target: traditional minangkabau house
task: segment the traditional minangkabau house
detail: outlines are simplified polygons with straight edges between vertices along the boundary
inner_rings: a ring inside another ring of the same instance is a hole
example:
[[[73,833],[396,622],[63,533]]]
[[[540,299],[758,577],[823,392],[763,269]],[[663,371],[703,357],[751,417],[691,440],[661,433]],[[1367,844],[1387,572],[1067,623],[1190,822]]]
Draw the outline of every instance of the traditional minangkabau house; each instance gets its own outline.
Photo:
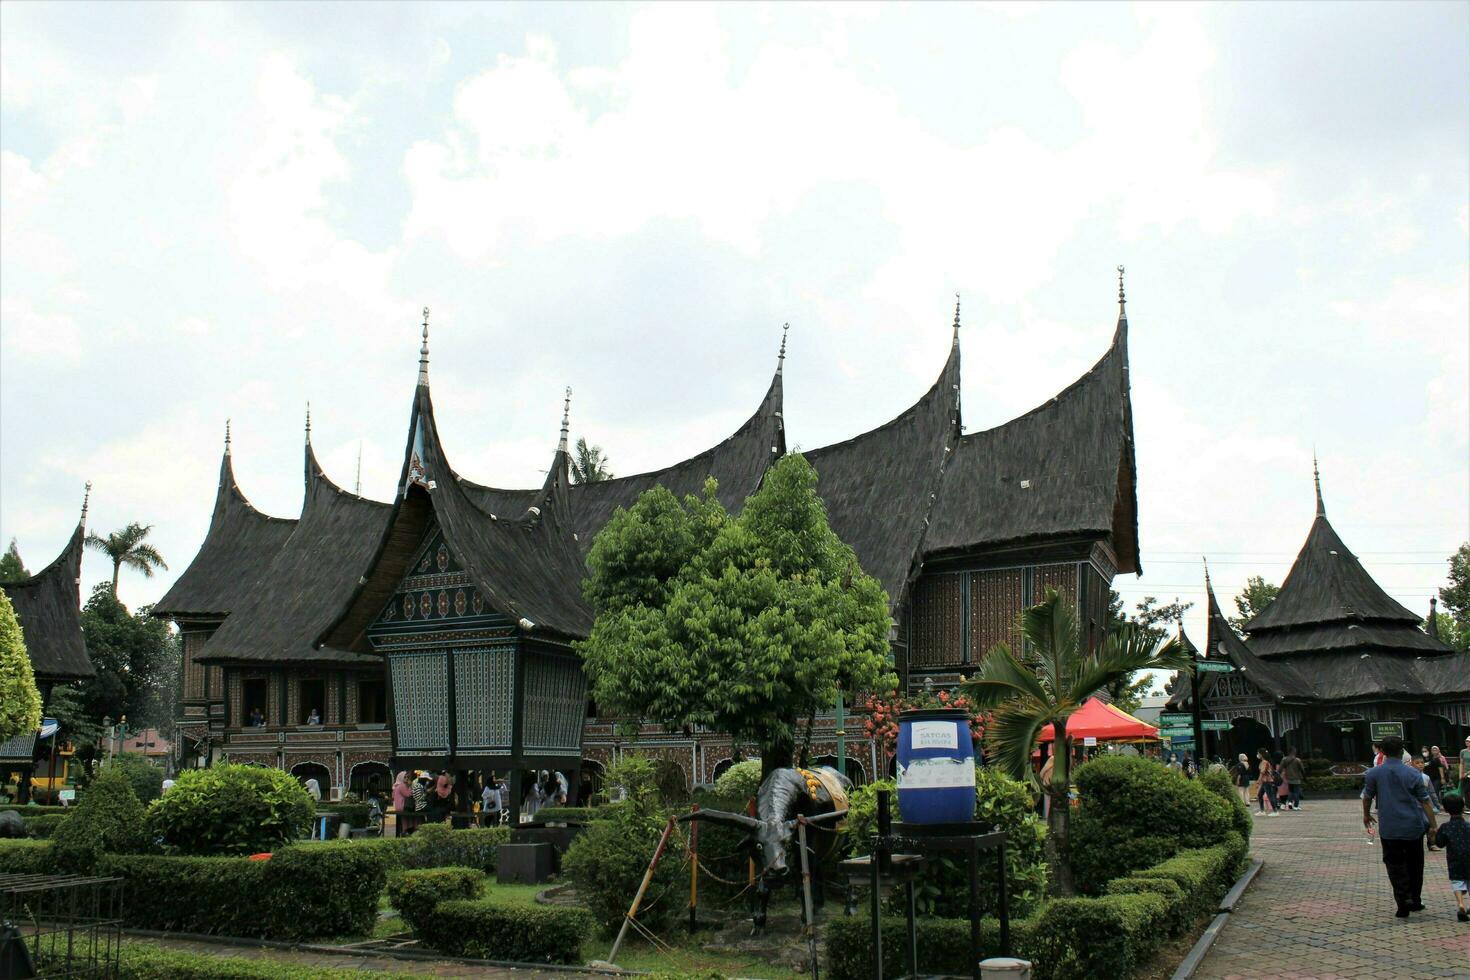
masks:
[[[1470,656],[1460,655],[1421,628],[1421,618],[1388,596],[1365,570],[1328,521],[1315,462],[1316,512],[1311,530],[1276,599],[1245,624],[1245,640],[1233,630],[1221,611],[1206,572],[1209,658],[1229,660],[1236,671],[1203,675],[1200,684],[1203,716],[1234,723],[1215,748],[1208,737],[1205,744],[1210,754],[1254,753],[1257,748],[1295,746],[1301,754],[1348,762],[1364,762],[1372,756],[1371,722],[1401,722],[1409,745],[1442,745],[1450,755],[1470,731]],[[1180,684],[1169,706],[1177,710],[1192,709],[1189,685]]]
[[[567,414],[546,479],[538,489],[502,489],[479,485],[455,474],[440,439],[429,391],[427,313],[402,470],[391,505],[367,500],[331,484],[306,446],[306,494],[298,520],[269,518],[252,508],[233,480],[228,435],[212,523],[197,557],[155,609],[178,622],[184,641],[182,731],[199,765],[225,751],[230,759],[279,766],[341,791],[403,767],[509,771],[557,769],[594,783],[605,765],[630,750],[658,758],[687,785],[709,782],[741,753],[725,734],[643,725],[636,739],[592,709],[574,644],[589,632],[593,616],[581,593],[587,552],[606,521],[657,484],[682,497],[715,478],[721,503],[736,512],[788,446],[783,401],[785,348],[756,412],[726,441],[664,470],[576,485],[569,479]],[[1121,307],[1114,342],[1093,368],[1047,403],[1006,425],[967,435],[961,423],[958,306],[950,353],[933,387],[894,421],[842,443],[807,452],[833,528],[888,592],[894,621],[891,637],[896,666],[905,684],[952,681],[971,670],[989,644],[1011,635],[1018,612],[1051,585],[1075,600],[1094,635],[1103,628],[1112,575],[1139,569],[1126,318]],[[835,718],[817,722],[808,753],[819,760],[835,755]],[[849,736],[849,771],[864,779],[877,762],[871,745]]]
[[[80,579],[90,483],[88,485],[80,519],[68,542],[56,559],[40,571],[25,579],[0,586],[11,601],[18,619],[44,709],[49,704],[54,686],[96,676],[87,651],[80,621]],[[0,745],[0,770],[21,772],[22,794],[29,773],[34,769],[36,752],[46,751],[49,741],[38,747],[36,732],[19,735]]]

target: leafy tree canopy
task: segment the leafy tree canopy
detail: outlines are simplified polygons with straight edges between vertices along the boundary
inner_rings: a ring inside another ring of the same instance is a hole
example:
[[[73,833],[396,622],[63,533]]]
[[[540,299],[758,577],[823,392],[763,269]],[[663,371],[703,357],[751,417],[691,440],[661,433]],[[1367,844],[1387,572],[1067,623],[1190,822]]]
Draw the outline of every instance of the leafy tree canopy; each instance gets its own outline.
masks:
[[[1235,617],[1229,617],[1229,623],[1235,631],[1243,636],[1245,624],[1258,615],[1279,595],[1280,587],[1267,581],[1260,575],[1248,577],[1245,588],[1235,597],[1234,602],[1239,615]]]
[[[6,552],[0,558],[0,584],[16,582],[26,579],[30,574],[20,556],[16,539],[13,537]]]
[[[629,511],[619,511],[594,541],[584,591],[597,616],[589,637],[580,647],[598,705],[615,713],[652,719],[673,728],[702,724],[762,746],[763,771],[790,763],[798,721],[834,705],[838,686],[850,691],[890,689],[896,682],[888,664],[889,618],[886,595],[877,581],[860,570],[853,551],[832,533],[816,489],[816,473],[803,457],[795,453],[775,463],[738,518],[732,518],[715,498],[712,480],[701,495],[679,502],[663,487],[647,491]]]
[[[16,736],[35,731],[41,724],[41,702],[20,625],[8,596],[0,588],[0,743]]]
[[[1463,651],[1470,648],[1470,542],[1465,542],[1449,558],[1448,584],[1439,590],[1439,600],[1454,622],[1456,627],[1455,636],[1459,642],[1450,644]],[[1449,643],[1445,631],[1440,629],[1441,639]]]
[[[97,675],[77,686],[85,717],[94,725],[106,716],[116,721],[125,716],[132,731],[151,726],[171,730],[180,659],[177,643],[165,622],[150,615],[148,606],[133,614],[115,596],[108,582],[98,583],[82,610],[81,621],[88,653]]]
[[[1171,625],[1182,624],[1183,614],[1193,607],[1193,602],[1181,602],[1177,597],[1172,603],[1160,604],[1156,597],[1146,596],[1136,604],[1134,614],[1125,613],[1122,598],[1117,591],[1110,589],[1108,628],[1110,632],[1128,624],[1140,631],[1155,644],[1164,641],[1171,632]],[[1134,673],[1113,678],[1104,688],[1111,702],[1125,712],[1133,713],[1154,687],[1155,679],[1151,673]]]
[[[599,446],[590,446],[584,438],[579,438],[576,443],[571,463],[571,476],[575,484],[599,482],[613,478],[604,450]]]

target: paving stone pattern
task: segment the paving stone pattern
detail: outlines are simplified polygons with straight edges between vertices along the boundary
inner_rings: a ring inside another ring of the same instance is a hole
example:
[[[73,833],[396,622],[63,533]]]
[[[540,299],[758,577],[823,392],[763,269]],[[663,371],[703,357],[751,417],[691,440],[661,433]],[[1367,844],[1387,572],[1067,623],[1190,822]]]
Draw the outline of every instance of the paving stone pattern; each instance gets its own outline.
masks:
[[[1302,811],[1254,819],[1253,854],[1265,862],[1261,872],[1232,915],[1195,976],[1209,980],[1245,980],[1249,978],[1290,978],[1294,980],[1409,980],[1446,977],[1470,979],[1470,923],[1457,922],[1442,851],[1426,855],[1423,900],[1427,910],[1404,919],[1394,918],[1395,906],[1377,843],[1369,844],[1361,825],[1360,803],[1350,800],[1306,802]]]

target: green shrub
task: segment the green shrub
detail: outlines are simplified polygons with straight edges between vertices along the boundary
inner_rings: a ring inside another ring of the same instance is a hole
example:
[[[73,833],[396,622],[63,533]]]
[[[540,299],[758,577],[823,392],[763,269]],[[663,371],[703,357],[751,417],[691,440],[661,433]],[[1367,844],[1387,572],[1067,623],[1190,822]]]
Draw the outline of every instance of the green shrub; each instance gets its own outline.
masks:
[[[235,857],[108,856],[101,861],[98,870],[126,878],[128,899],[124,909],[125,924],[138,928],[292,940],[334,935],[366,933],[372,929],[385,880],[382,853],[358,846],[357,841],[333,841],[315,845],[285,848],[266,861]]]
[[[1230,808],[1232,828],[1245,840],[1249,841],[1253,828],[1253,818],[1248,807],[1226,772],[1212,770],[1201,775],[1198,779],[1199,784],[1203,786],[1227,802]]]
[[[0,839],[0,873],[27,874],[52,874],[56,869],[52,845],[49,841],[30,839]]]
[[[715,782],[714,790],[719,796],[749,799],[755,796],[761,783],[762,761],[758,758],[737,762],[718,777]]]
[[[487,874],[496,873],[498,848],[509,841],[510,827],[499,827],[452,830],[442,825],[424,825],[409,837],[396,839],[397,849],[396,866],[406,869],[419,869],[453,867],[473,867]]]
[[[1199,781],[1187,779],[1180,773],[1143,758],[1123,756],[1102,756],[1078,768],[1076,777],[1082,804],[1070,823],[1072,867],[1079,889],[1090,894],[1099,894],[1110,880],[1168,858],[1179,850],[1214,846],[1223,842],[1232,829],[1233,806]]]
[[[575,822],[586,823],[603,815],[601,807],[583,806],[545,806],[537,811],[536,820],[547,823],[564,822]]]
[[[594,820],[572,843],[563,859],[562,870],[602,927],[612,929],[620,925],[655,850],[669,815],[658,797],[652,764],[644,758],[628,757],[608,770],[608,785],[622,785],[627,792],[627,799],[609,808],[608,818]],[[638,917],[655,931],[675,912],[683,879],[676,860],[661,860]],[[666,853],[675,853],[683,846],[682,833],[670,841]]]
[[[1097,898],[1068,898],[1051,901],[1042,912],[1034,934],[1034,958],[1037,966],[1032,975],[1038,980],[1068,980],[1072,978],[1127,978],[1156,951],[1167,932],[1170,912],[1167,900],[1160,894],[1141,893],[1109,895]]]
[[[1358,792],[1362,790],[1364,782],[1362,776],[1339,776],[1329,775],[1309,776],[1303,781],[1304,792],[1308,794],[1317,793],[1329,793]]]
[[[51,837],[57,828],[69,816],[62,814],[43,814],[35,816],[26,815],[22,818],[30,838],[44,839]]]
[[[518,906],[498,905],[491,901],[450,900],[438,903],[432,915],[422,924],[421,941],[447,955],[520,962],[573,963],[579,961],[581,945],[591,934],[595,924],[591,915],[583,909],[560,906]]]
[[[701,904],[723,904],[731,900],[746,887],[752,850],[747,844],[747,836],[742,830],[709,822],[701,822],[698,829],[698,844],[701,868],[709,873],[702,877],[700,885]],[[705,790],[694,793],[693,802],[704,810],[716,810],[745,814],[749,798],[744,796],[723,796],[716,791]],[[690,834],[694,833],[692,826],[687,824],[680,828]]]
[[[145,850],[149,842],[144,826],[145,812],[125,773],[110,768],[96,779],[74,814],[65,818],[51,836],[57,867],[72,873],[91,873],[104,853],[130,854]]]
[[[484,872],[474,868],[438,868],[395,872],[388,877],[387,890],[389,902],[407,926],[417,934],[440,902],[453,899],[475,899],[480,897],[485,879]]]
[[[1028,787],[994,768],[976,767],[976,822],[985,828],[996,827],[1009,835],[1006,849],[1008,902],[1012,916],[1019,918],[1029,914],[1044,898],[1047,876],[1044,854],[1045,827],[1034,812]],[[924,914],[945,917],[968,917],[968,861],[957,854],[929,854],[930,870],[916,887],[916,901]],[[844,850],[851,855],[867,854],[871,836],[876,833],[876,793],[881,789],[894,790],[894,781],[884,780],[858,788],[850,797]],[[979,911],[983,915],[994,915],[998,906],[998,881],[993,852],[981,854],[979,871],[980,893]],[[902,818],[896,792],[892,795],[893,820]]]
[[[170,791],[154,803],[148,813],[148,831],[172,852],[193,855],[242,855],[270,851],[307,833],[314,810],[313,801],[302,785],[287,773],[272,768],[228,764],[205,769],[191,769],[180,774]]]
[[[118,980],[357,980],[360,976],[359,971],[302,966],[267,958],[256,959],[187,952],[162,948],[141,943],[123,943],[120,950]]]
[[[1179,852],[1168,860],[1148,868],[1133,872],[1127,878],[1135,881],[1157,879],[1171,881],[1180,888],[1190,920],[1215,911],[1219,901],[1234,880],[1235,851],[1229,846],[1210,847]]]
[[[919,971],[926,975],[971,976],[969,919],[919,918],[916,923]],[[874,975],[871,919],[866,913],[855,916],[829,918],[825,926],[826,977],[830,980],[868,980]],[[882,920],[883,976],[900,976],[908,971],[908,942],[906,918],[886,915]],[[1036,918],[1013,918],[1010,922],[1012,955],[1030,958],[1034,955]],[[998,920],[986,918],[981,921],[981,957],[1002,955]]]
[[[1190,909],[1190,903],[1183,889],[1176,881],[1165,878],[1137,878],[1131,876],[1110,881],[1106,887],[1106,895],[1136,894],[1157,894],[1164,898],[1167,904],[1164,921],[1164,926],[1168,935],[1172,937],[1182,935],[1196,920]]]
[[[126,752],[115,755],[107,768],[121,771],[128,779],[137,797],[145,806],[161,796],[164,777],[163,769],[149,761],[146,756],[139,753]]]

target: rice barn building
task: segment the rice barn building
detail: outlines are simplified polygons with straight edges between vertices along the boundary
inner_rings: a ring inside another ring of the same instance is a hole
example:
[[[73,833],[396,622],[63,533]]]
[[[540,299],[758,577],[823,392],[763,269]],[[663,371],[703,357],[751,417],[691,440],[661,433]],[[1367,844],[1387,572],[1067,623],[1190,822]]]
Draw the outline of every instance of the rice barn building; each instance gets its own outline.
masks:
[[[333,795],[387,782],[397,768],[567,772],[574,791],[595,785],[607,765],[625,753],[648,754],[684,787],[710,782],[744,750],[718,731],[672,731],[645,723],[635,739],[595,712],[574,646],[593,624],[580,587],[591,542],[614,513],[657,484],[682,497],[715,478],[721,503],[735,513],[789,443],[783,412],[784,340],[774,376],[747,421],[725,441],[662,470],[578,485],[570,481],[567,417],[542,485],[518,490],[482,486],[456,474],[440,437],[430,390],[427,316],[399,481],[392,502],[369,500],[334,483],[314,456],[307,424],[302,510],[294,519],[269,516],[255,509],[235,481],[228,430],[211,523],[197,555],[154,611],[175,621],[183,637],[181,744],[188,766],[226,757],[315,777]],[[832,527],[887,590],[893,620],[890,638],[896,670],[905,685],[950,684],[967,674],[992,643],[1013,637],[1017,613],[1053,586],[1075,601],[1090,637],[1102,635],[1114,574],[1139,571],[1133,433],[1128,374],[1128,325],[1120,287],[1119,317],[1111,345],[1091,369],[1031,412],[990,430],[965,433],[960,402],[960,316],[956,307],[951,348],[932,386],[898,418],[843,442],[807,452]],[[857,733],[847,733],[849,774],[861,782],[888,764]],[[835,761],[836,719],[818,717],[808,755],[815,761]]]

